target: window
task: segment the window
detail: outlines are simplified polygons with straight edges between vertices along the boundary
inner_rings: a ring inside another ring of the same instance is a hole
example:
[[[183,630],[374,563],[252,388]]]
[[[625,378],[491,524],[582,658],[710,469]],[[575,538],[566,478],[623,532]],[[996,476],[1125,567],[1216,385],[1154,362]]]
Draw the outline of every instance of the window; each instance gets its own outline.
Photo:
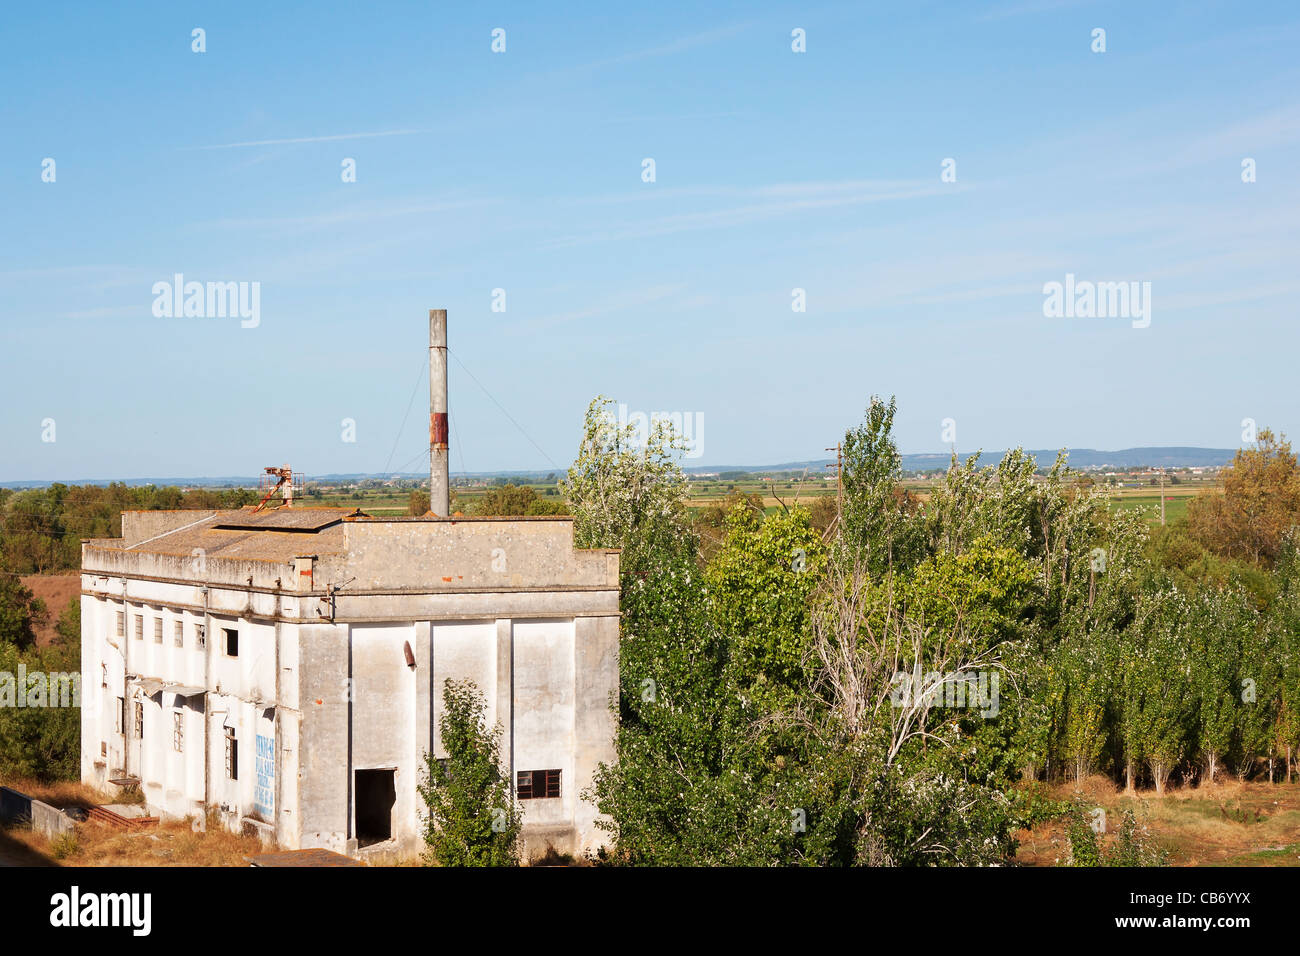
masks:
[[[101,686],[107,689],[108,685],[107,665],[103,663],[101,665]]]
[[[163,621],[161,617],[156,617],[154,620],[154,642],[160,644],[162,643],[163,637]]]
[[[183,647],[183,622],[179,620],[174,623],[174,643],[175,647]]]
[[[143,614],[136,614],[134,617],[134,639],[143,639]]]
[[[122,697],[117,697],[116,720],[116,733],[126,733],[126,699]]]
[[[238,745],[234,728],[226,727],[225,732],[225,760],[227,779],[238,780]]]
[[[198,624],[196,627],[196,645],[197,649],[204,649],[206,644],[206,626],[202,624]]]
[[[173,744],[175,752],[183,752],[184,738],[184,717],[183,710],[178,709],[173,713],[174,721],[174,731]]]
[[[116,611],[116,636],[121,637],[125,637],[125,611]]]
[[[557,769],[550,770],[520,771],[517,775],[517,792],[519,800],[546,798],[558,798],[561,794],[561,771]]]
[[[134,707],[134,717],[135,737],[138,739],[143,739],[143,703],[136,701]]]
[[[239,649],[239,637],[238,630],[233,628],[223,628],[224,641],[225,647],[225,654],[230,657],[238,657]]]
[[[107,755],[107,744],[105,741],[101,741],[101,756],[106,757]]]

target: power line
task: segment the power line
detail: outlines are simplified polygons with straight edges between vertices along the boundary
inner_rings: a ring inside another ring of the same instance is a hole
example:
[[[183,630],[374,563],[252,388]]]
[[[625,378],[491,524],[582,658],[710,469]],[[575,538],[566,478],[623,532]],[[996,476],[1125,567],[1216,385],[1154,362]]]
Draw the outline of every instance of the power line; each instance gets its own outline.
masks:
[[[448,353],[452,355],[463,370],[478,386],[524,436],[543,456],[556,470],[562,469],[532,438],[501,404],[469,370],[459,358],[448,347]]]
[[[448,414],[449,420],[453,433],[457,450],[462,464],[462,474],[464,475],[466,471],[463,453],[463,446],[460,441],[458,431],[455,426],[454,419],[449,410]]]
[[[394,443],[387,460],[383,474],[388,474],[392,459],[394,455],[410,413],[416,393],[427,372],[427,361],[421,356],[420,371],[408,401],[408,405]]]

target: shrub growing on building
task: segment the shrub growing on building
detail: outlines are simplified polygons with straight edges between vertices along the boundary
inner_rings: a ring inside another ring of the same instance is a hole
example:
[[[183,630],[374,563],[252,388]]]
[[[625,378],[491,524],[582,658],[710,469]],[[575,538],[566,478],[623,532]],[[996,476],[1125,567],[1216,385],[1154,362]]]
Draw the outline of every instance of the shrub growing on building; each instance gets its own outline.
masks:
[[[427,782],[418,789],[428,809],[425,837],[428,847],[426,862],[444,866],[518,866],[522,813],[499,763],[501,727],[488,728],[485,721],[486,700],[473,682],[446,680],[443,693],[444,712],[440,722],[440,739],[447,756],[444,760],[427,756]]]

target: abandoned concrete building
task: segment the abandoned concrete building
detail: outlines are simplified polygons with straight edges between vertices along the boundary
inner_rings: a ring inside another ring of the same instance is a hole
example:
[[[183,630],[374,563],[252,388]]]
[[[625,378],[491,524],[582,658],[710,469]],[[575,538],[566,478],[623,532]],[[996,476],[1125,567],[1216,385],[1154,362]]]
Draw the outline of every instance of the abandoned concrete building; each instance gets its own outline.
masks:
[[[286,849],[325,848],[363,857],[410,856],[423,848],[422,777],[426,755],[445,756],[438,733],[444,679],[472,679],[486,696],[487,722],[503,728],[501,758],[524,812],[525,851],[584,853],[603,843],[595,808],[581,797],[599,763],[613,761],[614,714],[609,707],[618,687],[619,596],[617,551],[574,549],[571,517],[469,518],[447,515],[445,312],[431,312],[431,513],[422,517],[372,517],[351,509],[294,506],[289,488],[280,508],[124,512],[121,538],[86,541],[82,561],[82,779],[99,787],[139,785],[149,809],[165,817],[217,815],[228,828],[255,832]]]

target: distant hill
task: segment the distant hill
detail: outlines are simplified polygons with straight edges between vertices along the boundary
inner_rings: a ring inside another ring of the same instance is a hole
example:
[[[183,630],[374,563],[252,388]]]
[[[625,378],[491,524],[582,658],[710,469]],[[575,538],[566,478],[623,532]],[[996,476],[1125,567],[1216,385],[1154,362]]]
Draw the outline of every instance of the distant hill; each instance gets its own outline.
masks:
[[[1228,465],[1233,459],[1237,449],[1170,447],[1142,447],[1108,451],[1092,449],[1067,449],[1070,467],[1080,469],[1155,467],[1210,467]],[[825,472],[828,465],[834,466],[834,458],[760,466],[741,466],[725,465],[692,467],[685,470],[691,474],[757,473]],[[947,468],[951,459],[951,452],[901,455],[904,471],[926,471]],[[1057,449],[1025,450],[1042,468],[1049,468],[1056,461]],[[985,450],[979,460],[980,465],[996,464],[1006,452]],[[964,461],[971,451],[959,452],[959,458]]]
[[[1139,447],[1110,451],[1087,449],[1068,449],[1069,465],[1079,469],[1154,467],[1210,467],[1228,465],[1233,459],[1237,450],[1191,447]],[[119,480],[132,487],[143,485],[216,488],[229,487],[258,487],[259,477],[226,476],[222,477],[179,477],[91,479],[55,479],[69,485],[105,485]],[[828,473],[826,466],[834,464],[834,458],[767,465],[731,465],[693,466],[685,469],[688,474],[758,473]],[[451,473],[453,479],[489,480],[499,478],[538,482],[553,474],[563,476],[562,469]],[[946,468],[950,461],[950,453],[903,454],[902,465],[905,471],[925,471]],[[333,483],[381,478],[421,479],[427,477],[427,472],[408,472],[399,474],[343,474],[305,475],[303,480]],[[1042,468],[1050,467],[1058,453],[1055,449],[1027,451]],[[53,480],[0,482],[0,487],[20,489],[49,487]],[[1003,452],[985,451],[980,458],[980,464],[994,464],[1002,458]],[[962,452],[958,455],[963,459],[971,452]]]

